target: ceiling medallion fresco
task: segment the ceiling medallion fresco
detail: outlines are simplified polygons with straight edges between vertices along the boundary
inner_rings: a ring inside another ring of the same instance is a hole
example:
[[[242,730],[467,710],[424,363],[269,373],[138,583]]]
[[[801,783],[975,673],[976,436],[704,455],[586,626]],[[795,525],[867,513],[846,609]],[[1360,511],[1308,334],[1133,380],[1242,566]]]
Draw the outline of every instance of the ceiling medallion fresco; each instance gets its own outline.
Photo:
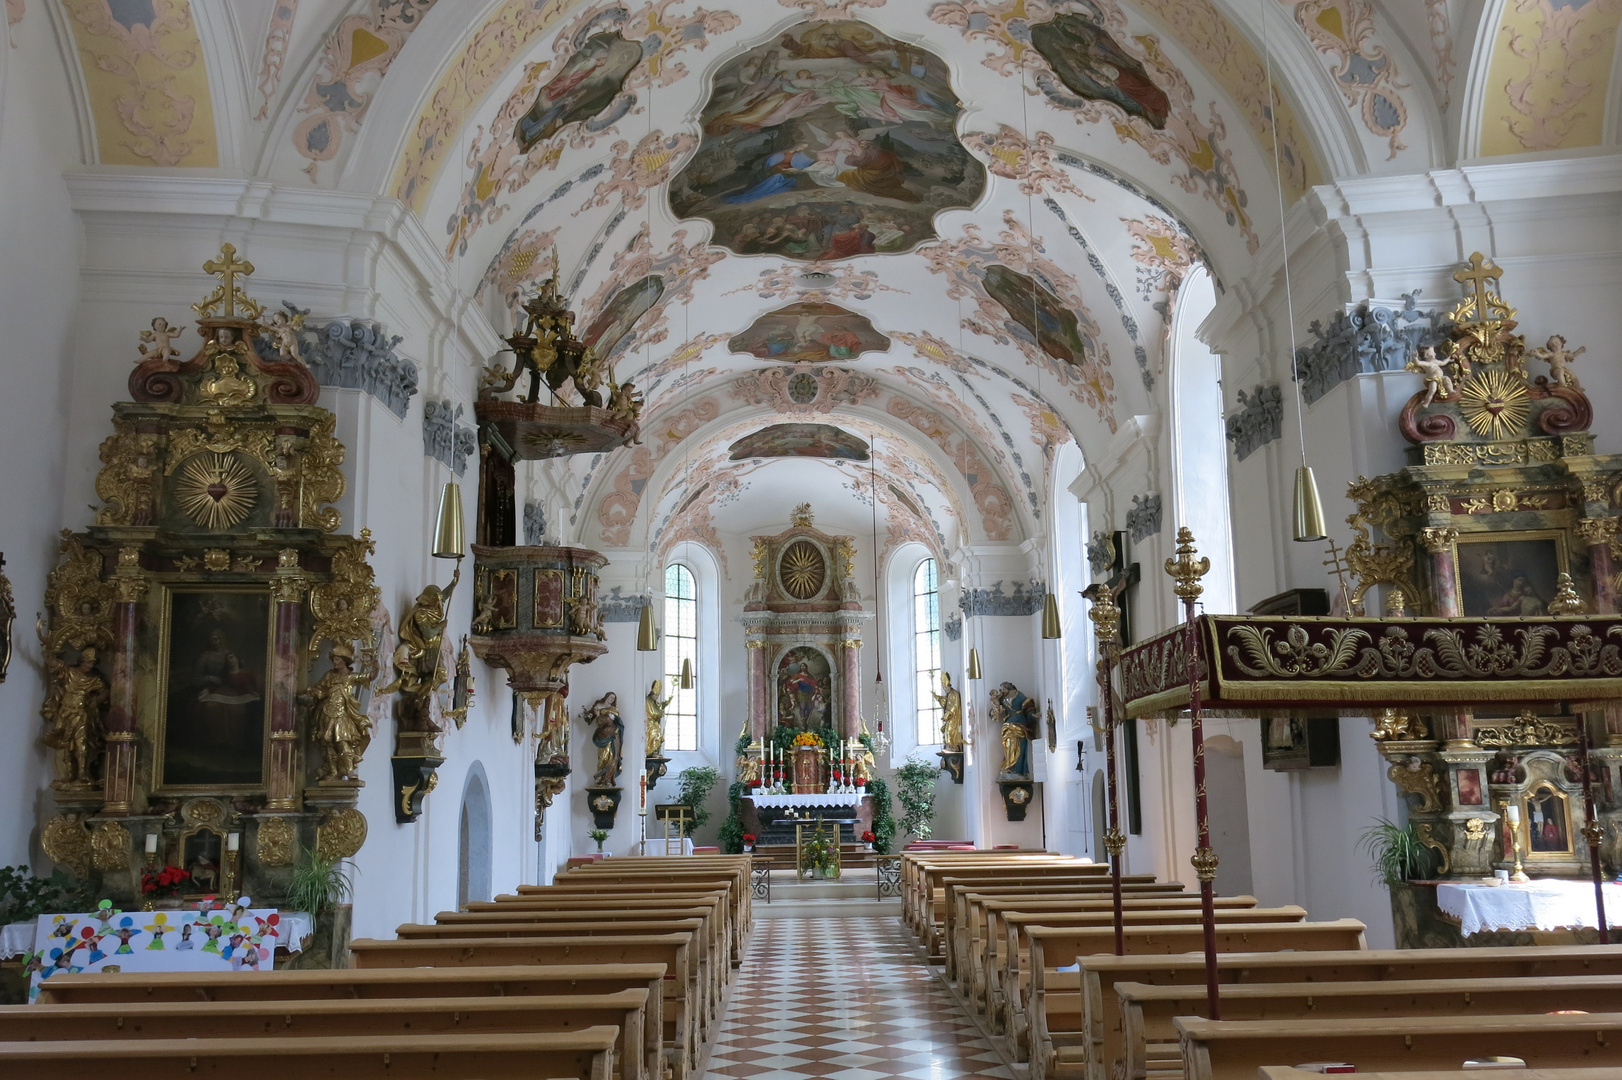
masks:
[[[759,359],[801,363],[815,363],[853,359],[866,352],[884,352],[889,350],[891,340],[877,331],[866,317],[834,304],[814,301],[789,305],[761,316],[744,332],[729,339],[729,352],[750,354]]]
[[[617,292],[588,327],[581,340],[593,349],[600,358],[607,359],[612,357],[617,347],[630,333],[638,321],[658,302],[665,290],[663,279],[660,275],[648,275]]]
[[[553,78],[541,87],[529,109],[517,120],[514,133],[521,152],[527,153],[571,123],[590,120],[616,102],[630,73],[643,57],[643,44],[626,40],[617,31],[591,36]],[[627,97],[599,126],[607,126],[629,109],[632,99]]]
[[[1026,333],[1017,336],[1033,337],[1041,349],[1054,358],[1079,367],[1086,358],[1087,346],[1080,333],[1077,317],[1054,294],[1030,277],[999,264],[986,267],[983,280],[986,291]]]
[[[959,143],[954,128],[961,109],[944,62],[934,54],[892,39],[862,22],[803,23],[721,67],[701,117],[704,136],[697,153],[670,183],[670,204],[677,217],[706,219],[714,225],[714,242],[740,254],[768,254],[809,261],[906,251],[937,237],[933,217],[944,209],[973,206],[985,189],[985,170]]]
[[[1164,129],[1172,110],[1167,93],[1156,85],[1142,63],[1124,50],[1101,24],[1087,15],[1069,11],[1030,28],[1031,43],[1070,92],[1085,99],[1112,102],[1128,114],[1143,119],[1157,130]],[[1049,96],[1059,98],[1046,73],[1038,73],[1037,82]]]
[[[859,461],[868,461],[870,456],[868,444],[860,438],[832,425],[811,423],[792,423],[769,426],[738,440],[729,446],[731,462],[753,458],[820,458]]]

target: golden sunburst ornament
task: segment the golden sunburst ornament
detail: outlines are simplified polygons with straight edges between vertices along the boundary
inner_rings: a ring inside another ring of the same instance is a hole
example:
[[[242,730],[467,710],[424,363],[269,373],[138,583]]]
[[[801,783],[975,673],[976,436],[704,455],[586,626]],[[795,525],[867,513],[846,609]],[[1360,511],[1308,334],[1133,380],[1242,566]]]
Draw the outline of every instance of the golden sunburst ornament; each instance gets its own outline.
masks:
[[[1494,439],[1503,439],[1519,433],[1523,428],[1530,412],[1529,399],[1524,381],[1515,378],[1502,371],[1486,370],[1475,373],[1461,389],[1459,402],[1462,415],[1473,430],[1479,435]]]
[[[222,531],[241,523],[252,511],[258,499],[257,487],[253,473],[237,458],[220,454],[206,454],[195,457],[183,466],[175,488],[182,510],[198,525],[211,531]]]
[[[780,574],[785,591],[796,600],[809,600],[821,591],[826,575],[826,564],[821,552],[812,543],[802,540],[794,543],[785,550],[780,563]]]

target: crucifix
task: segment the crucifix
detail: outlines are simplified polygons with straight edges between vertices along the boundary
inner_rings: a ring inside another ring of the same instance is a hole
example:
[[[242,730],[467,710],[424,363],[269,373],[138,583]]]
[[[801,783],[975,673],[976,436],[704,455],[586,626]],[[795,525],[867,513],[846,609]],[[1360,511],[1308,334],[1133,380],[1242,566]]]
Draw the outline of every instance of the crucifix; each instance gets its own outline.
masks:
[[[1140,564],[1128,561],[1127,547],[1128,537],[1126,531],[1113,531],[1109,539],[1110,560],[1108,564],[1109,576],[1089,590],[1107,591],[1119,611],[1118,638],[1123,648],[1132,642],[1130,590],[1141,582]],[[1142,818],[1137,731],[1136,724],[1121,717],[1119,721],[1122,731],[1128,831],[1135,835],[1142,832]]]
[[[248,276],[254,272],[254,264],[244,259],[238,259],[234,244],[223,243],[218,258],[203,263],[204,272],[221,278],[219,285],[202,301],[192,306],[200,317],[209,318],[215,309],[223,304],[223,318],[237,318],[236,305],[240,303],[247,318],[257,319],[262,312],[261,306],[249,298],[237,283],[237,275]]]
[[[1499,303],[1496,291],[1488,291],[1488,281],[1495,282],[1502,276],[1502,269],[1486,263],[1481,252],[1474,252],[1470,258],[1467,269],[1459,269],[1453,274],[1454,279],[1468,288],[1474,294],[1470,297],[1476,322],[1481,322],[1490,320],[1492,307],[1495,301]]]

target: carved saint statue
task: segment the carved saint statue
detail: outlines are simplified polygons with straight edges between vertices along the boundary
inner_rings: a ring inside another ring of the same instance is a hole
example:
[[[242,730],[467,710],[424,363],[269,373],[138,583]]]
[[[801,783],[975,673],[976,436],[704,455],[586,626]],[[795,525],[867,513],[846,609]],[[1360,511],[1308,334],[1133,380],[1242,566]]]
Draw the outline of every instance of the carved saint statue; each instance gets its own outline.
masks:
[[[413,606],[402,619],[398,644],[392,658],[396,674],[393,681],[378,691],[382,694],[398,691],[401,705],[400,718],[402,730],[436,732],[442,730],[433,722],[429,705],[431,697],[448,679],[442,660],[442,643],[447,621],[447,609],[459,580],[460,562],[449,584],[443,591],[437,584],[430,584],[420,593]]]
[[[1456,391],[1455,385],[1447,370],[1449,361],[1438,359],[1433,346],[1427,345],[1417,351],[1408,361],[1405,370],[1422,374],[1425,387],[1425,394],[1420,407],[1427,407],[1439,396],[1444,400],[1452,399]]]
[[[70,667],[54,656],[47,661],[53,688],[42,709],[42,715],[52,725],[42,740],[56,752],[55,767],[58,784],[91,784],[95,782],[93,767],[104,746],[103,712],[109,701],[108,683],[95,669],[97,650],[88,646],[81,649],[78,663]]]
[[[180,353],[171,343],[186,332],[184,327],[171,327],[166,318],[159,316],[151,321],[151,330],[140,331],[140,352],[145,360],[168,361],[179,357]]]
[[[282,360],[300,360],[300,344],[298,332],[302,325],[304,318],[303,314],[291,315],[284,309],[271,313],[261,325],[272,340]]]
[[[1031,776],[1030,743],[1037,730],[1037,704],[1017,690],[1011,682],[1004,682],[991,693],[991,720],[999,726],[1002,749],[1001,776],[1025,778]]]
[[[318,781],[357,779],[355,772],[371,740],[371,722],[359,702],[357,691],[369,683],[372,676],[354,671],[355,649],[346,642],[332,645],[329,654],[331,668],[305,696],[313,702],[311,721],[311,739],[324,750],[325,760],[318,775]]]
[[[569,733],[564,695],[525,693],[525,701],[533,708],[540,708],[542,715],[537,750],[537,762],[565,766],[569,765]]]
[[[942,711],[941,725],[943,746],[946,752],[962,752],[964,745],[962,704],[961,693],[953,686],[948,672],[941,671],[941,680],[943,693],[931,695],[939,705]]]
[[[668,707],[673,698],[661,698],[662,680],[654,679],[646,698],[645,756],[653,759],[662,755],[664,736],[663,722]]]
[[[1583,388],[1569,369],[1573,361],[1586,350],[1585,346],[1572,351],[1566,348],[1566,339],[1561,335],[1555,334],[1548,339],[1545,347],[1529,350],[1530,355],[1545,362],[1549,367],[1551,381],[1558,385],[1580,392]]]
[[[601,788],[615,787],[620,769],[624,734],[624,725],[617,704],[617,694],[609,692],[583,711],[582,719],[593,728],[590,741],[598,748],[597,769],[589,786]]]

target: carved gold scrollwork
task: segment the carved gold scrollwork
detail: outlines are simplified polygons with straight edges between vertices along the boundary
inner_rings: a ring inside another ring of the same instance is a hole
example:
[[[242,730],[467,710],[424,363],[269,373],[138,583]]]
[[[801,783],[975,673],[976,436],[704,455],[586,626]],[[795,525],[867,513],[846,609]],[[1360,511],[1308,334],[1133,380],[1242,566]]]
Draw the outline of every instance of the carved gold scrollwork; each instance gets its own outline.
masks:
[[[1351,599],[1353,607],[1359,607],[1366,592],[1376,584],[1388,584],[1401,588],[1422,611],[1429,607],[1421,601],[1426,594],[1418,587],[1413,575],[1415,557],[1414,548],[1401,537],[1392,537],[1394,544],[1375,543],[1371,531],[1377,527],[1388,532],[1407,510],[1403,496],[1390,488],[1388,478],[1369,479],[1361,476],[1348,486],[1347,495],[1357,504],[1358,510],[1346,519],[1356,535],[1345,551],[1346,565],[1358,581]]]
[[[368,833],[368,823],[363,813],[354,807],[332,811],[317,830],[317,854],[324,858],[352,858],[363,846]]]
[[[112,821],[103,821],[90,835],[90,847],[92,864],[95,869],[106,872],[115,872],[128,869],[131,863],[131,834],[121,825]]]
[[[317,585],[310,591],[309,606],[315,622],[308,649],[312,663],[323,641],[358,645],[357,670],[371,673],[376,670],[376,642],[370,615],[382,599],[367,557],[376,551],[369,529],[363,529],[358,538],[350,541],[333,556],[331,580]]]
[[[1576,525],[1577,536],[1589,547],[1615,542],[1618,535],[1618,518],[1585,518],[1579,520]]]
[[[1541,718],[1531,713],[1523,713],[1508,724],[1476,728],[1472,734],[1473,742],[1484,748],[1575,745],[1579,739],[1575,726]]]
[[[41,846],[48,858],[74,876],[85,879],[89,876],[92,863],[92,850],[90,836],[80,818],[70,815],[59,815],[51,819],[42,831]]]
[[[296,837],[294,829],[286,818],[280,816],[259,818],[256,841],[258,861],[267,866],[291,866],[295,860]]]
[[[335,532],[341,524],[341,514],[334,506],[326,505],[340,500],[347,486],[341,467],[345,457],[345,448],[334,436],[336,417],[329,413],[310,433],[302,464],[300,523],[303,527],[320,529],[325,532]]]
[[[1369,736],[1377,742],[1419,740],[1427,737],[1426,725],[1422,718],[1409,716],[1393,708],[1387,708],[1380,711],[1376,718],[1376,726]]]
[[[1423,813],[1439,811],[1441,807],[1441,783],[1433,765],[1412,758],[1392,765],[1388,768],[1388,777],[1400,791],[1407,795],[1418,796],[1421,804],[1415,808],[1416,812]]]
[[[1447,846],[1435,838],[1434,831],[1434,826],[1428,823],[1418,823],[1416,827],[1416,833],[1422,844],[1438,853],[1439,861],[1437,872],[1438,876],[1446,875],[1450,872],[1451,866],[1450,852]]]
[[[1420,531],[1420,540],[1427,552],[1434,555],[1445,553],[1451,550],[1458,540],[1458,530],[1450,527],[1443,528],[1429,527]]]

